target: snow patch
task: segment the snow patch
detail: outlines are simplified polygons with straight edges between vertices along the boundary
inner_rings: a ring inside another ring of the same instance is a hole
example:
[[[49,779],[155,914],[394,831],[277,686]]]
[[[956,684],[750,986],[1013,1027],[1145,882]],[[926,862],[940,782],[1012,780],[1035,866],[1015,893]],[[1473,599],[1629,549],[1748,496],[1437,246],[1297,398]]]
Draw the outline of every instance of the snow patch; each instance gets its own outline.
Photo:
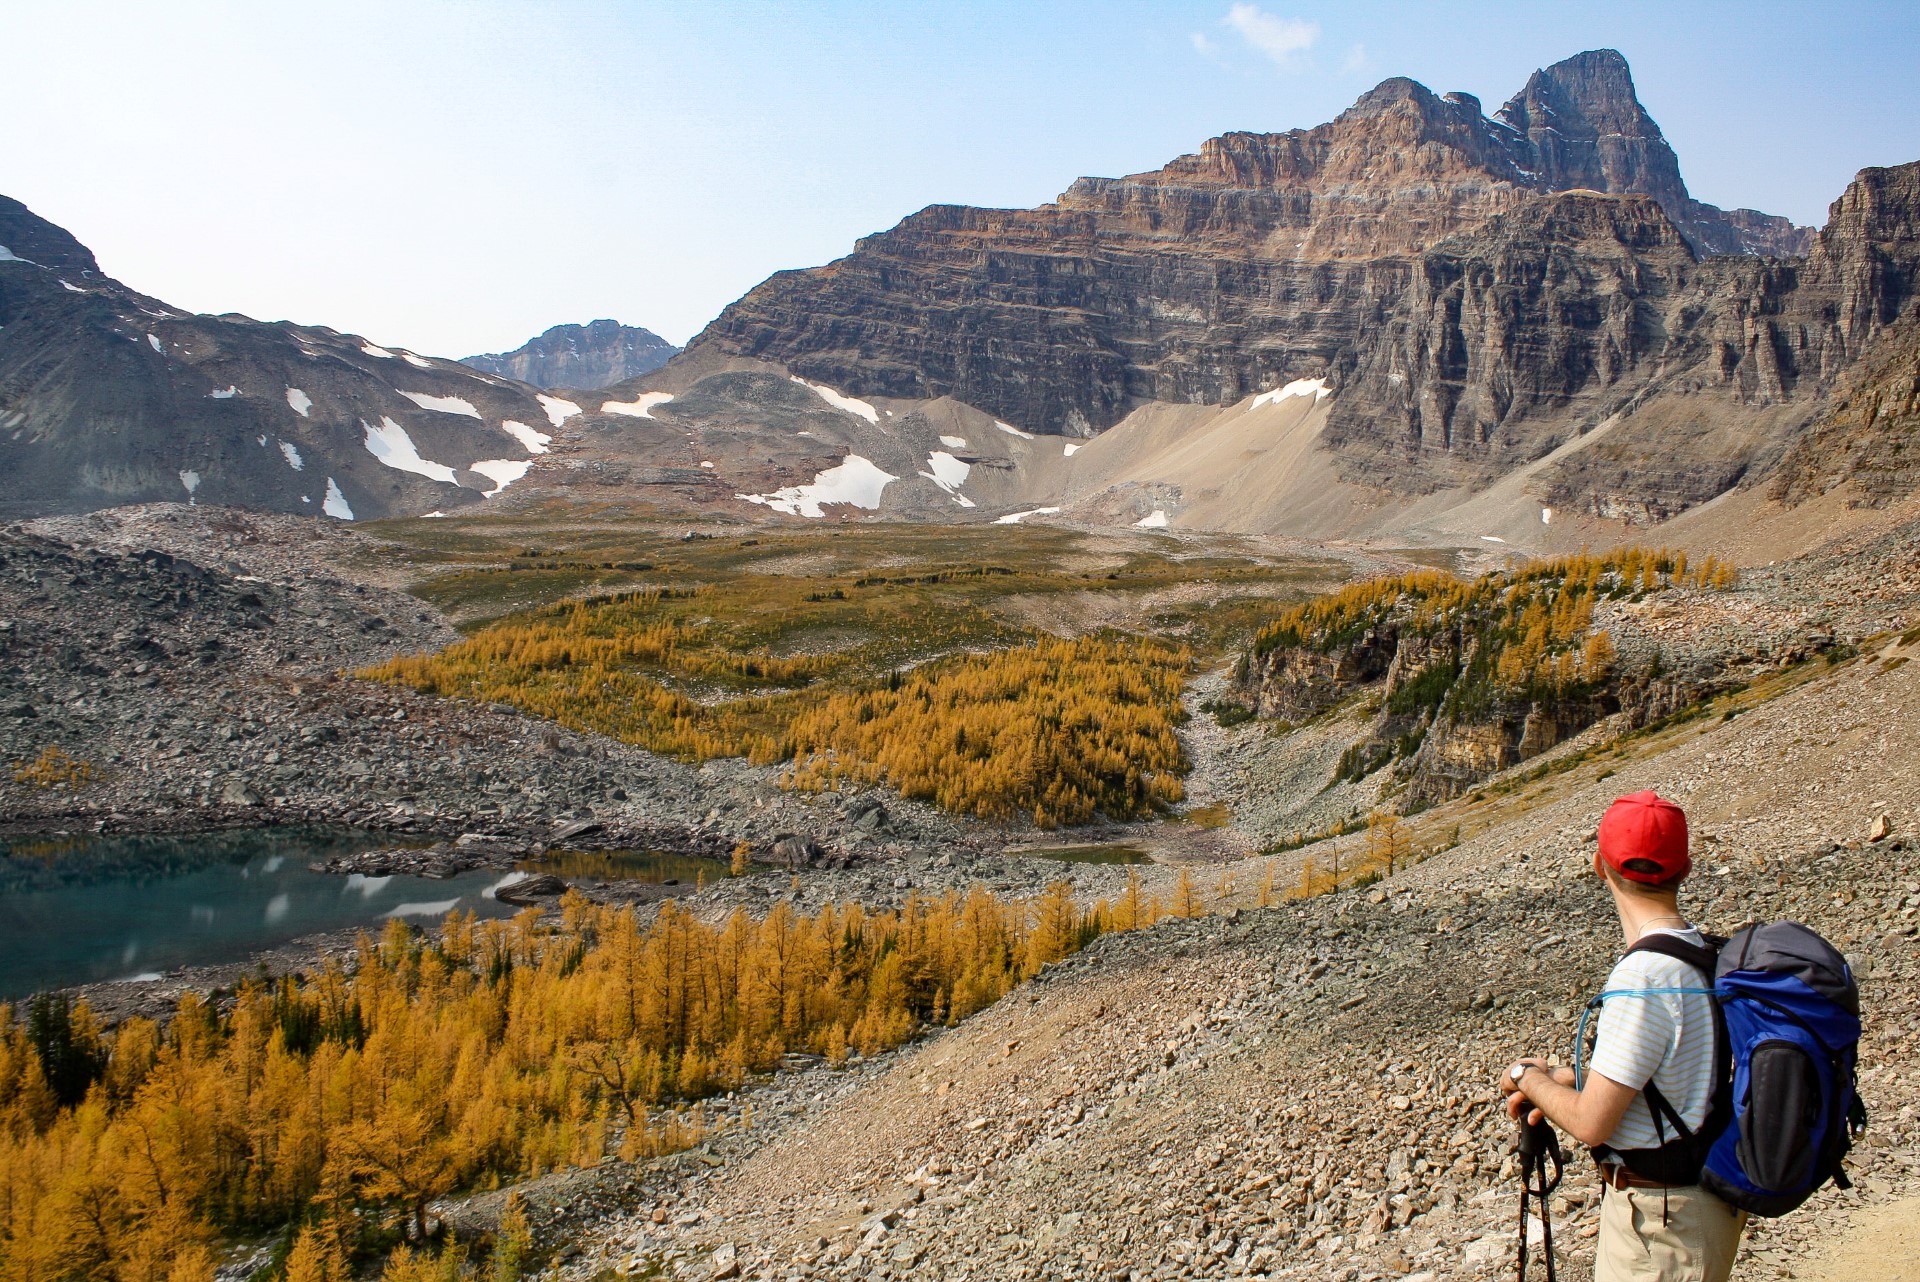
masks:
[[[38,266],[29,260],[22,259],[13,254],[8,247],[0,244],[0,262],[19,262]]]
[[[824,517],[823,504],[844,504],[871,510],[878,508],[885,485],[900,478],[886,472],[864,457],[849,454],[841,465],[819,472],[810,484],[786,487],[767,495],[735,495],[740,499],[792,515],[816,518]]]
[[[1166,528],[1169,524],[1167,513],[1162,509],[1155,509],[1152,513],[1134,523],[1137,528]]]
[[[371,899],[392,880],[392,875],[380,876],[369,876],[358,873],[349,874],[342,894],[357,891],[363,899]]]
[[[1550,525],[1553,513],[1553,509],[1549,507],[1543,507],[1541,511],[1541,520],[1543,525]]]
[[[150,333],[147,336],[148,342],[155,352],[164,355],[165,349],[161,341],[154,335]]]
[[[710,470],[714,469],[715,465],[712,461],[702,461],[699,465],[701,468]]]
[[[1059,513],[1062,509],[1056,506],[1047,506],[1008,514],[995,519],[994,524],[1011,525],[1021,524],[1023,518],[1039,515],[1051,515]]]
[[[942,445],[955,449],[964,449],[969,447],[966,439],[953,436],[941,435],[939,439]]]
[[[1063,457],[1071,457],[1083,447],[1077,443],[1069,442],[1064,445],[1064,450]]]
[[[847,396],[828,386],[810,382],[797,376],[790,376],[792,381],[813,391],[824,401],[836,408],[864,419],[874,425],[878,425],[879,413],[875,407],[866,401]]]
[[[230,399],[238,395],[237,385],[230,385],[224,389],[215,390],[209,393],[210,399]]]
[[[536,874],[523,870],[516,870],[508,873],[499,880],[482,890],[481,894],[483,898],[492,899],[496,898],[497,891],[529,879]]]
[[[308,395],[301,389],[289,387],[286,390],[286,400],[291,409],[303,417],[310,417],[309,411],[313,403]]]
[[[1004,422],[996,420],[994,426],[1000,431],[1017,438],[1030,441],[1036,439],[1034,435],[1016,428]]]
[[[401,351],[400,355],[410,364],[421,369],[434,369],[433,363],[410,352]]]
[[[1480,539],[1487,542],[1504,544],[1506,539],[1496,536],[1481,535]]]
[[[967,479],[971,470],[971,465],[946,452],[936,451],[929,455],[929,465],[932,470],[917,473],[938,485],[962,507],[974,507],[974,502],[960,493],[960,487]]]
[[[560,427],[567,418],[581,413],[581,407],[572,401],[543,394],[537,394],[536,399],[543,406],[552,426]]]
[[[256,437],[257,444],[264,448],[268,442],[268,438],[264,433]]]
[[[423,393],[400,391],[399,394],[414,402],[419,408],[445,413],[462,415],[478,419],[482,418],[479,412],[467,399],[454,396],[437,396]]]
[[[471,464],[469,469],[491,479],[496,484],[494,489],[483,492],[483,497],[492,498],[525,475],[531,466],[531,460],[502,460],[481,460]]]
[[[389,417],[382,417],[380,428],[376,428],[362,421],[365,448],[386,466],[450,484],[457,484],[452,467],[421,458],[407,431]]]
[[[303,470],[304,466],[303,460],[296,446],[292,442],[282,441],[278,445],[289,466],[297,472]]]
[[[384,359],[390,359],[394,358],[394,353],[364,340],[360,349],[363,354],[373,357]]]
[[[63,278],[58,281],[67,291],[78,293],[86,293],[87,291],[79,287],[72,284]]]
[[[1316,402],[1332,394],[1324,378],[1297,379],[1283,386],[1261,394],[1255,397],[1250,408],[1256,408],[1300,396],[1312,395]]]
[[[435,511],[423,514],[423,519],[443,518],[447,517],[447,513],[443,511]]]
[[[347,501],[333,478],[327,477],[323,511],[328,516],[349,521],[356,519]]]
[[[539,454],[548,452],[548,446],[552,439],[551,435],[539,431],[525,424],[516,421],[508,420],[502,423],[502,429],[520,441],[530,454]]]
[[[609,414],[648,419],[653,419],[652,409],[667,404],[675,399],[674,394],[663,392],[644,392],[631,402],[606,401],[602,404],[600,412]]]
[[[302,495],[300,500],[304,504],[310,504],[311,500],[310,496]]]
[[[395,906],[386,915],[393,918],[401,918],[413,916],[426,917],[436,917],[443,916],[454,909],[460,902],[458,898],[438,901],[406,902]]]
[[[202,479],[200,474],[194,470],[188,469],[178,472],[179,478],[189,496],[189,503],[194,502],[194,495]]]

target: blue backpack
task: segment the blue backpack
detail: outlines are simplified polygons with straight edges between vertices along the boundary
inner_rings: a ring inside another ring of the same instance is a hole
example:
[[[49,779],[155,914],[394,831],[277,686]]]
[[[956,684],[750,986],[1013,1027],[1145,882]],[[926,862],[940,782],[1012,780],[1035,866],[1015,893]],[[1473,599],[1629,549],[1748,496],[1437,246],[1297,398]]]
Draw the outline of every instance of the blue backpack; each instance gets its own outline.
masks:
[[[1670,1124],[1676,1137],[1656,1148],[1625,1151],[1595,1149],[1601,1161],[1618,1160],[1640,1177],[1671,1185],[1700,1184],[1735,1207],[1769,1218],[1795,1209],[1828,1181],[1850,1188],[1841,1161],[1868,1121],[1854,1084],[1860,1026],[1858,986],[1844,957],[1817,933],[1795,921],[1747,927],[1725,941],[1710,936],[1704,949],[1668,933],[1649,934],[1628,951],[1653,951],[1688,963],[1712,979],[1712,988],[1674,991],[1711,993],[1716,1013],[1716,1085],[1707,1120],[1695,1133],[1650,1081],[1643,1089],[1661,1139]],[[1589,1013],[1609,996],[1647,996],[1651,990],[1603,994],[1589,1003]]]

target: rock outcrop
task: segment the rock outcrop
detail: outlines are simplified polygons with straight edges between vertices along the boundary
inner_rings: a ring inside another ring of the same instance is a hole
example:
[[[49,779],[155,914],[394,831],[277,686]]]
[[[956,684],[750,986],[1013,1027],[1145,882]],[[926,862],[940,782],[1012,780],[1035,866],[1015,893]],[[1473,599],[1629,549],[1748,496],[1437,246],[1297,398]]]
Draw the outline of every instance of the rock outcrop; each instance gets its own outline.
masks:
[[[585,325],[557,324],[512,352],[475,355],[463,358],[461,363],[490,374],[515,379],[537,387],[594,390],[618,384],[656,370],[682,350],[647,329],[623,325],[611,319],[599,319]]]
[[[1920,489],[1920,311],[1914,311],[1895,325],[1843,384],[1829,413],[1800,439],[1774,479],[1770,494],[1783,502],[1795,505],[1851,482],[1850,502],[1879,508]]]
[[[261,510],[362,519],[452,510],[479,502],[522,476],[544,446],[555,416],[526,387],[321,327],[184,313],[104,275],[93,255],[70,234],[11,200],[0,198],[0,513],[13,517],[92,510],[129,503],[184,500]]]
[[[1300,725],[1346,706],[1356,729],[1329,782],[1355,782],[1391,766],[1383,795],[1407,811],[1463,796],[1494,775],[1550,750],[1605,719],[1615,735],[1678,714],[1766,672],[1831,648],[1836,638],[1794,611],[1729,593],[1735,574],[1717,562],[1689,567],[1684,556],[1635,552],[1563,559],[1463,584],[1441,575],[1422,574],[1354,586],[1286,614],[1263,632],[1237,669],[1238,697],[1258,716]]]

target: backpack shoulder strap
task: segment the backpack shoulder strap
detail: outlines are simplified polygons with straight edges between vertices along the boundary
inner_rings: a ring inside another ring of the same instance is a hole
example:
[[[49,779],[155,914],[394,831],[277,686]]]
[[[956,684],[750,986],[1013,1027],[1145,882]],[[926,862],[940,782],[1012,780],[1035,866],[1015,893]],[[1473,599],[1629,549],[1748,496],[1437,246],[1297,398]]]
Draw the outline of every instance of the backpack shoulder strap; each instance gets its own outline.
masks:
[[[1728,942],[1726,938],[1701,932],[1705,945],[1696,945],[1671,933],[1655,932],[1643,936],[1628,949],[1627,953],[1652,952],[1679,960],[1702,972],[1711,988],[1715,981],[1719,954]],[[1714,1087],[1710,1096],[1708,1117],[1699,1134],[1710,1138],[1718,1134],[1730,1117],[1731,1047],[1720,1002],[1715,999],[1713,1005],[1714,1065]],[[1659,1132],[1662,1113],[1671,1122],[1684,1141],[1693,1143],[1697,1134],[1686,1127],[1676,1111],[1650,1080],[1643,1089]]]
[[[1714,979],[1719,953],[1726,941],[1720,937],[1702,934],[1706,945],[1696,945],[1675,935],[1664,932],[1655,932],[1643,936],[1627,950],[1628,955],[1643,952],[1655,953],[1677,959],[1703,972],[1710,983]]]

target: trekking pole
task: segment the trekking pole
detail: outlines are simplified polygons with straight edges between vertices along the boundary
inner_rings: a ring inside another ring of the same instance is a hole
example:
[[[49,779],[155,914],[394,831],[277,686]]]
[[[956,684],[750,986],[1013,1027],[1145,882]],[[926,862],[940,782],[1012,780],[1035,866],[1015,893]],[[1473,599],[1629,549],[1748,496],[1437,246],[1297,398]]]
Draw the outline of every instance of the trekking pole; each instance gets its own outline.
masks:
[[[1527,1223],[1529,1200],[1537,1197],[1542,1228],[1547,1282],[1556,1282],[1551,1225],[1550,1197],[1561,1181],[1564,1156],[1553,1127],[1544,1119],[1533,1123],[1520,1121],[1517,1151],[1521,1161],[1522,1192],[1520,1211],[1517,1273],[1518,1282],[1525,1282],[1528,1258]]]

